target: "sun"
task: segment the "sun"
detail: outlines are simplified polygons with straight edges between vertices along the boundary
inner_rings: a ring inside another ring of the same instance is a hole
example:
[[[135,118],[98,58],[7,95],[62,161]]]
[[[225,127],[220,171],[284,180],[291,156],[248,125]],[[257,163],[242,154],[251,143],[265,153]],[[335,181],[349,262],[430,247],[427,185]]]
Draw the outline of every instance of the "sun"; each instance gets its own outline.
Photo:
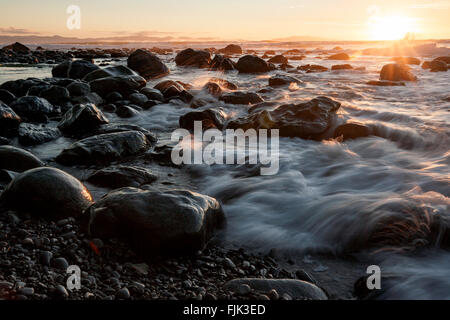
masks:
[[[378,17],[372,18],[369,22],[369,27],[372,40],[399,40],[404,38],[408,33],[412,33],[416,32],[416,27],[413,19],[403,16],[386,16],[382,17]]]

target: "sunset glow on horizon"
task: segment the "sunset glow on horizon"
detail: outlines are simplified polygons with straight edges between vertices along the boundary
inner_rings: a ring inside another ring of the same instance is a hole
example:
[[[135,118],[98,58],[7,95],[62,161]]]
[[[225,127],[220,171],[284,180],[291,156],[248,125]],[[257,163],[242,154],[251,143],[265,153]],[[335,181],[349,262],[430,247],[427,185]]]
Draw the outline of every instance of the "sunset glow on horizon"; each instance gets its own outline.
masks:
[[[132,0],[127,3],[116,0],[98,0],[94,1],[82,0],[61,1],[43,0],[39,2],[28,0],[17,2],[0,0],[0,36],[51,36],[56,35],[81,38],[132,37],[137,41],[141,38],[165,41],[188,40],[263,40],[274,39],[325,40],[399,40],[407,35],[417,39],[443,39],[450,38],[450,1],[446,0],[433,1],[411,0],[388,1],[348,0],[343,1],[327,0],[308,1],[304,0],[280,0],[276,2],[267,0],[253,0],[243,1],[231,0],[224,2],[193,0],[188,3],[174,0],[155,1]],[[69,5],[78,5],[81,9],[81,28],[77,30],[70,30],[66,28],[67,15],[66,10]]]

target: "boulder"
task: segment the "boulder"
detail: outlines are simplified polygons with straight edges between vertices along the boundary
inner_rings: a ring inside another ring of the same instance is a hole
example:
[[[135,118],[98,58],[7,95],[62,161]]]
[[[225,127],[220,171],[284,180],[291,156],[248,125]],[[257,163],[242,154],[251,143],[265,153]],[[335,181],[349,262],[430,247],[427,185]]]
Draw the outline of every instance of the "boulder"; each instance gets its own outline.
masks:
[[[211,65],[211,55],[209,51],[196,50],[189,48],[179,52],[175,58],[175,61],[178,66],[190,66],[200,68],[209,68]]]
[[[340,53],[332,55],[327,58],[329,60],[350,60],[350,56],[348,54],[344,53]]]
[[[154,54],[146,50],[138,49],[129,55],[127,62],[128,67],[137,72],[143,77],[147,80],[152,79],[158,78],[162,77],[166,75],[170,72],[166,65]]]
[[[239,104],[246,105],[259,103],[264,101],[257,93],[249,92],[235,91],[223,95],[218,99],[221,101],[231,104]]]
[[[30,49],[26,46],[18,42],[13,43],[15,44],[8,45],[3,47],[2,50],[11,50],[18,53],[29,53],[30,51]]]
[[[202,129],[205,130],[213,128],[216,128],[221,130],[224,126],[225,121],[227,117],[226,113],[220,108],[215,108],[213,109],[207,109],[203,111],[193,111],[188,113],[184,115],[179,118],[179,123],[180,127],[192,131],[194,128],[194,121],[202,121]]]
[[[227,282],[223,287],[227,290],[237,292],[242,285],[248,285],[251,289],[267,295],[271,290],[276,290],[279,296],[286,294],[295,300],[327,300],[328,298],[324,291],[312,283],[300,280],[292,279],[270,279],[248,278],[242,278],[236,279]]]
[[[164,97],[162,93],[157,89],[147,87],[140,89],[140,93],[145,95],[149,100],[153,100],[160,101],[160,102],[164,101]]]
[[[145,190],[134,188],[123,188],[109,193],[86,210],[84,219],[87,225],[89,236],[103,239],[114,238],[124,238],[128,240],[135,250],[145,256],[184,254],[191,254],[203,249],[214,234],[225,225],[225,217],[219,202],[213,198],[186,190],[171,190],[163,192],[158,190]]]
[[[350,70],[354,68],[349,64],[343,64],[341,65],[333,65],[331,69],[332,70]]]
[[[450,56],[443,56],[439,57],[433,60],[434,61],[441,61],[447,64],[450,64]]]
[[[91,90],[90,91],[90,86],[88,83],[80,82],[77,81],[72,83],[67,86],[67,90],[69,91],[70,96],[74,97],[75,96],[84,96],[89,94]]]
[[[217,52],[224,54],[241,54],[243,53],[242,49],[239,45],[233,44],[229,44],[231,45],[228,45],[224,48],[221,49]]]
[[[417,79],[409,70],[409,69],[406,65],[398,64],[390,64],[383,66],[383,67],[380,73],[380,80],[399,81],[416,81]]]
[[[306,65],[304,65],[297,67],[297,70],[305,71],[308,73],[321,72],[325,72],[329,70],[328,68],[323,66],[318,65],[314,65],[308,64]]]
[[[276,75],[268,79],[269,86],[274,87],[279,86],[290,85],[291,83],[300,84],[303,82],[294,77],[285,75]]]
[[[112,92],[118,92],[124,96],[127,96],[131,93],[142,88],[146,85],[146,80],[140,76],[113,76],[97,79],[90,82],[91,91],[97,93],[102,97],[106,96]]]
[[[58,125],[60,131],[66,134],[80,134],[86,131],[91,131],[96,129],[102,125],[109,122],[107,118],[103,114],[95,105],[91,104],[78,104],[73,107],[68,111],[64,114],[61,120]]]
[[[124,131],[126,132],[121,132],[98,135],[89,137],[76,142],[65,149],[56,157],[56,162],[66,165],[88,164],[97,163],[106,163],[114,161],[124,157],[141,154],[148,150],[153,144],[147,139],[146,135],[138,131]]]
[[[121,105],[117,107],[116,114],[121,118],[130,118],[139,115],[139,111],[129,106]]]
[[[91,72],[101,68],[91,62],[84,60],[78,60],[71,62],[71,63],[68,69],[68,77],[72,79],[81,79]]]
[[[63,104],[69,101],[70,99],[70,94],[68,90],[64,87],[56,85],[53,85],[48,88],[41,91],[39,96],[45,99],[52,104],[57,105]]]
[[[236,65],[236,69],[241,73],[264,73],[270,71],[270,67],[268,63],[264,60],[256,56],[252,55],[245,55],[239,59]]]
[[[148,130],[137,125],[132,124],[116,123],[111,123],[102,126],[96,130],[95,135],[114,133],[120,132],[133,131],[137,131],[143,133],[152,144],[156,143],[157,139],[156,135],[151,132]]]
[[[82,96],[78,96],[72,97],[71,102],[74,104],[89,104],[100,105],[104,103],[104,100],[98,94],[94,92],[91,92],[87,94]]]
[[[445,72],[448,70],[448,66],[444,61],[440,60],[437,60],[440,58],[437,58],[430,62],[429,67],[430,71],[433,72]]]
[[[208,80],[209,82],[213,82],[218,84],[223,88],[229,90],[237,90],[238,88],[239,87],[235,84],[227,80],[219,78],[213,77]]]
[[[372,80],[367,82],[368,85],[377,86],[403,86],[407,85],[403,82],[397,81],[376,81]]]
[[[207,92],[211,95],[217,97],[221,96],[222,92],[220,85],[214,82],[208,82],[203,86],[202,90],[206,91]]]
[[[13,171],[17,172],[21,172],[38,167],[41,167],[45,165],[43,162],[31,153],[23,149],[11,146],[2,145],[0,148],[0,169],[4,169]]]
[[[269,63],[280,64],[287,64],[288,62],[288,58],[287,58],[282,55],[276,55],[274,56],[268,60]]]
[[[222,71],[227,71],[234,70],[235,68],[235,64],[231,59],[227,58],[222,55],[215,55],[215,56],[211,63],[211,69]]]
[[[128,100],[132,103],[139,106],[143,106],[148,100],[147,96],[141,93],[133,93],[128,96]]]
[[[140,187],[141,185],[150,184],[157,180],[157,176],[150,171],[144,168],[140,167],[120,165],[115,166],[111,166],[97,171],[90,175],[87,180],[88,182],[101,187],[111,188],[114,189],[124,187]]]
[[[56,107],[49,103],[46,99],[34,96],[25,96],[19,98],[9,105],[20,117],[30,121],[42,122],[46,122],[48,116],[56,115],[60,113],[60,108]]]
[[[362,137],[366,137],[372,135],[372,130],[367,126],[363,124],[359,123],[350,122],[341,125],[336,128],[334,132],[334,138],[343,137],[344,140],[362,138]]]
[[[0,102],[2,102],[8,105],[13,102],[13,101],[17,99],[15,95],[8,91],[4,89],[0,89]]]
[[[68,76],[68,72],[72,61],[68,60],[59,64],[52,68],[52,76],[56,78],[67,78]]]
[[[11,137],[15,136],[17,133],[17,131],[22,120],[21,119],[10,107],[1,101],[0,102],[0,136]]]
[[[36,125],[29,123],[21,123],[18,132],[18,140],[21,145],[28,146],[37,145],[51,141],[58,138],[62,135],[59,130],[55,128],[47,127],[41,124]]]
[[[136,72],[126,66],[122,65],[118,65],[116,66],[112,66],[99,69],[95,70],[88,74],[83,78],[83,81],[88,82],[90,82],[98,79],[110,77],[127,76],[140,76]]]
[[[296,104],[289,104],[283,105],[271,111],[264,110],[259,112],[255,112],[246,117],[237,119],[232,121],[228,124],[228,128],[241,128],[245,130],[250,128],[259,129],[279,129],[280,136],[293,137],[299,137],[305,139],[320,139],[323,133],[325,133],[330,126],[335,115],[342,104],[327,97],[321,96],[304,103]]]
[[[45,167],[41,167],[26,171],[16,176],[6,188],[0,197],[0,207],[10,209],[27,212],[34,215],[47,217],[57,220],[69,217],[78,217],[85,209],[91,205],[93,201],[92,197],[86,187],[74,177],[63,171],[55,168]]]

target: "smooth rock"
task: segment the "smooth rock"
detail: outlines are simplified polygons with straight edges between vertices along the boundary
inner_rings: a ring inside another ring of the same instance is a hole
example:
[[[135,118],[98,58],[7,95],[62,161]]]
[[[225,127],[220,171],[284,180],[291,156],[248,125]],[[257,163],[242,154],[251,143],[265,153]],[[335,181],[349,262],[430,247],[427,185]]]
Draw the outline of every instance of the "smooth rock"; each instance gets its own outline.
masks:
[[[133,187],[138,187],[145,184],[149,184],[157,180],[157,176],[156,176],[150,171],[144,168],[139,167],[120,165],[105,168],[97,171],[88,177],[87,181],[93,184],[98,186],[110,188]]]
[[[38,158],[31,153],[23,149],[11,146],[0,146],[0,168],[18,172],[22,172],[31,169],[44,166],[45,164]]]
[[[130,54],[127,61],[128,67],[136,71],[143,77],[147,80],[162,77],[170,73],[170,72],[166,65],[161,61],[159,57],[152,53],[145,50],[139,49]]]

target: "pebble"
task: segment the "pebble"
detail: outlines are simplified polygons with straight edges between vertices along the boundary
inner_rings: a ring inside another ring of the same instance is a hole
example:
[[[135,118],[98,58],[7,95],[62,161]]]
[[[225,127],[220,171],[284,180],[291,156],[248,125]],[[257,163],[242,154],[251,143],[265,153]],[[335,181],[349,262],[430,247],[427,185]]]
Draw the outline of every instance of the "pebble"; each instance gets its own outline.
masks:
[[[230,268],[232,269],[236,268],[236,266],[232,260],[229,258],[227,256],[224,260],[224,264]]]
[[[33,239],[32,239],[28,237],[26,238],[22,241],[22,243],[24,246],[28,246],[30,247],[34,246],[34,242]]]
[[[116,299],[123,299],[123,300],[131,298],[130,297],[130,293],[128,289],[127,288],[123,288],[119,290],[118,290],[115,296]]]
[[[18,290],[18,293],[25,296],[29,296],[34,294],[34,289],[29,287],[23,287]]]
[[[271,300],[277,300],[279,299],[279,295],[276,289],[272,289],[268,294],[268,296],[270,299]]]
[[[50,266],[51,260],[53,256],[52,252],[46,251],[42,251],[40,255],[40,263],[44,265],[45,266]]]
[[[55,297],[63,299],[65,299],[69,297],[69,294],[65,287],[64,287],[61,285],[57,285],[54,290]]]
[[[67,269],[69,266],[69,264],[65,258],[60,257],[52,260],[52,266],[55,268],[62,270],[67,270]]]

